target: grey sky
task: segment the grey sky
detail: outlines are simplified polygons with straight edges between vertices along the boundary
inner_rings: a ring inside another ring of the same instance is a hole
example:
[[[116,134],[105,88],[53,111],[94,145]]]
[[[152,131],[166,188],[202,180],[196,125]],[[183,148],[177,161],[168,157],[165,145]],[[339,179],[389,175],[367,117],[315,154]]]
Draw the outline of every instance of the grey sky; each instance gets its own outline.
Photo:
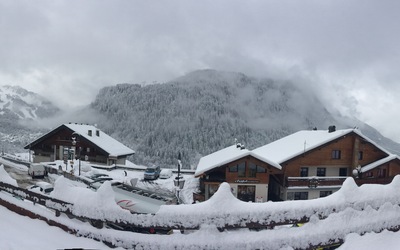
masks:
[[[400,64],[399,1],[310,0],[298,1],[277,0],[273,1],[198,0],[166,1],[88,0],[80,1],[40,0],[36,1],[0,0],[0,84],[19,85],[35,92],[48,95],[50,99],[63,106],[73,106],[90,103],[101,87],[126,82],[135,83],[159,81],[164,82],[194,70],[208,68],[231,71],[238,71],[254,76],[292,79],[306,87],[311,87],[319,93],[321,97],[343,113],[356,115],[360,119],[376,127],[387,136],[400,141],[400,132],[396,128],[400,72],[398,68]]]

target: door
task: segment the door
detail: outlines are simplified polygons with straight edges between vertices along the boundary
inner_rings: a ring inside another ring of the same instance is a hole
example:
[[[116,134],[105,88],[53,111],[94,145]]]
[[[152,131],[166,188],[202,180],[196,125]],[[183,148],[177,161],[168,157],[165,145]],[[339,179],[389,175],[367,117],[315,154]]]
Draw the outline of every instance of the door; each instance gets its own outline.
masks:
[[[247,201],[246,202],[250,201],[255,202],[255,186],[243,185],[239,185],[238,187],[237,198],[243,201]]]

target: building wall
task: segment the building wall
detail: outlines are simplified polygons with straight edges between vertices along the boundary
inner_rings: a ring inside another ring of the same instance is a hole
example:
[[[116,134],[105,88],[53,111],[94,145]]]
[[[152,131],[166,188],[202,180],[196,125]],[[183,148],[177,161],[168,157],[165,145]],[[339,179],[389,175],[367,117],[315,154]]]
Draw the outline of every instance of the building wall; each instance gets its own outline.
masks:
[[[340,188],[336,186],[337,187],[327,187],[321,188],[323,187],[313,189],[307,188],[301,188],[291,189],[286,188],[284,192],[285,192],[285,195],[284,200],[294,200],[295,195],[293,195],[297,192],[306,192],[307,194],[307,199],[312,199],[321,198],[321,192],[324,192],[326,195],[326,191],[327,192],[333,193],[339,190]]]
[[[326,176],[332,177],[335,176],[339,176],[340,168],[347,168],[347,176],[352,176],[352,171],[360,165],[362,166],[374,162],[387,156],[387,154],[363,139],[356,134],[352,133],[319,147],[293,159],[283,164],[283,168],[285,179],[285,185],[290,189],[284,188],[282,189],[281,198],[284,200],[288,199],[288,192],[293,192],[290,188],[301,182],[288,181],[287,177],[300,177],[300,171],[302,167],[308,167],[308,177],[317,176],[317,168],[326,168]],[[338,189],[337,186],[340,185],[343,179],[339,179],[335,181],[327,180],[320,180],[318,184],[322,186],[327,191],[334,191]],[[322,187],[318,187],[318,189],[308,187],[306,180],[301,184],[304,185],[303,192],[308,192],[308,199],[318,198]],[[335,159],[331,156],[334,150],[340,150],[340,159]],[[391,172],[400,172],[400,168],[395,166]],[[386,169],[386,172],[389,172],[388,167],[382,167]],[[334,186],[332,188],[326,187],[330,185]],[[360,154],[362,155],[360,159]]]
[[[362,174],[361,177],[363,179],[382,178],[393,177],[396,175],[400,174],[400,161],[396,159],[375,168],[369,171]]]
[[[220,183],[225,182],[229,183],[232,189],[232,193],[238,198],[242,197],[238,190],[248,189],[250,190],[255,189],[254,196],[254,201],[262,201],[264,202],[268,200],[268,190],[269,178],[271,173],[279,173],[279,170],[251,156],[247,156],[210,171],[201,180],[204,184],[205,199],[209,199],[217,189]],[[245,169],[245,173],[244,176],[239,176],[239,165],[244,165]],[[256,165],[255,176],[250,176],[250,165]],[[232,171],[232,168],[237,168],[237,171]]]
[[[48,156],[39,155],[35,155],[33,159],[34,164],[35,163],[46,162],[50,162],[50,157]]]
[[[387,154],[378,149],[373,145],[363,140],[358,135],[350,134],[337,140],[329,143],[295,158],[287,162],[282,164],[284,168],[285,177],[300,177],[300,171],[301,167],[307,167],[318,166],[327,168],[327,176],[334,176],[340,167],[347,167],[347,175],[351,177],[352,170],[359,165],[365,165],[367,164],[383,158],[387,156]],[[332,159],[332,150],[340,150],[340,159]],[[309,176],[316,175],[316,172],[310,172],[315,168],[309,168]],[[362,152],[362,159],[358,160],[359,152]]]
[[[72,131],[66,128],[63,128],[51,135],[50,135],[44,140],[30,149],[35,152],[35,162],[43,162],[39,159],[46,159],[45,161],[64,160],[64,148],[75,149],[75,153],[74,157],[77,157],[79,154],[79,149],[81,149],[81,159],[85,161],[85,157],[89,161],[97,163],[107,164],[107,160],[108,154],[103,152],[90,142],[83,138],[78,138],[75,147],[72,143]],[[118,162],[125,163],[125,158]]]

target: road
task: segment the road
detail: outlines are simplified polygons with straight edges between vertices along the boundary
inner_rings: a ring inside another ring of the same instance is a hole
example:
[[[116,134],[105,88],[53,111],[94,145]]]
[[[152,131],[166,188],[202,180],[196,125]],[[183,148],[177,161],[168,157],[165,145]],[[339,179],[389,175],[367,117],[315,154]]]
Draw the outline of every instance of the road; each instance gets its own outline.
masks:
[[[39,179],[32,179],[32,178],[28,173],[28,167],[24,165],[11,162],[4,159],[0,157],[0,164],[3,164],[5,169],[11,177],[17,181],[18,186],[22,188],[26,188],[31,185],[35,184],[38,180]],[[42,181],[51,182],[48,177],[43,178],[45,179],[40,179],[40,181]]]

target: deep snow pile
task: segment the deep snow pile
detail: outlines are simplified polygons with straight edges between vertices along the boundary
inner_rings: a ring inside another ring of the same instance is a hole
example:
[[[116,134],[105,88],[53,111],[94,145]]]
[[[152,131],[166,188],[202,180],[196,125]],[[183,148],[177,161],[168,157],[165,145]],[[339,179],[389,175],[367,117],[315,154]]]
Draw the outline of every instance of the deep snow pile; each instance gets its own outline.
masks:
[[[232,195],[230,187],[228,183],[222,183],[217,192],[208,200],[201,203],[190,205],[176,205],[162,206],[156,215],[165,218],[170,218],[170,223],[181,223],[187,226],[191,226],[199,223],[214,224],[218,226],[241,224],[254,221],[267,223],[274,222],[283,222],[289,219],[300,219],[305,216],[310,216],[317,214],[323,217],[327,216],[334,211],[339,212],[344,210],[349,207],[358,210],[366,209],[367,204],[373,208],[377,208],[388,202],[392,204],[400,204],[400,176],[396,176],[390,185],[378,185],[366,184],[359,187],[356,185],[353,178],[346,179],[341,189],[333,194],[327,197],[311,200],[302,200],[279,202],[255,203],[244,202],[239,200]]]
[[[157,249],[287,249],[307,248],[311,245],[342,239],[348,240],[350,245],[345,244],[343,249],[351,249],[351,242],[366,238],[370,241],[382,237],[396,244],[397,240],[389,240],[399,236],[399,233],[384,232],[380,234],[369,233],[362,237],[358,236],[367,232],[380,232],[400,225],[400,195],[398,191],[400,187],[400,177],[395,177],[391,184],[385,185],[364,185],[358,188],[352,178],[348,178],[339,191],[327,197],[315,200],[259,203],[242,202],[232,195],[229,184],[223,183],[211,199],[202,203],[187,205],[163,205],[156,215],[132,215],[116,205],[111,188],[110,183],[106,182],[95,192],[84,187],[72,185],[70,181],[61,176],[55,183],[55,189],[51,195],[74,203],[74,214],[103,219],[121,219],[145,225],[173,225],[177,223],[187,227],[197,225],[201,228],[193,233],[166,235],[146,235],[129,232],[117,231],[105,228],[97,229],[85,223],[69,219],[65,216],[56,217],[54,213],[38,205],[17,199],[0,191],[0,198],[18,205],[78,231],[78,235],[95,239],[112,241],[117,246],[128,248]],[[310,216],[310,221],[301,227],[295,228],[285,226],[270,230],[264,230],[256,232],[246,229],[228,230],[221,232],[217,231],[218,226],[239,224],[244,221],[273,222],[283,221],[288,218],[298,219],[304,216]],[[0,179],[10,182],[12,178],[0,166]],[[321,219],[316,215],[322,215]]]
[[[14,186],[18,186],[17,181],[8,175],[9,174],[5,171],[4,166],[2,163],[0,166],[0,182],[3,182]]]
[[[107,181],[103,183],[97,191],[82,187],[72,186],[70,181],[61,176],[55,181],[54,190],[51,194],[52,197],[74,204],[72,213],[78,216],[83,216],[91,218],[97,218],[102,219],[107,218],[112,220],[120,218],[120,214],[130,214],[128,211],[124,210],[115,203],[115,194],[111,186],[111,182]]]

